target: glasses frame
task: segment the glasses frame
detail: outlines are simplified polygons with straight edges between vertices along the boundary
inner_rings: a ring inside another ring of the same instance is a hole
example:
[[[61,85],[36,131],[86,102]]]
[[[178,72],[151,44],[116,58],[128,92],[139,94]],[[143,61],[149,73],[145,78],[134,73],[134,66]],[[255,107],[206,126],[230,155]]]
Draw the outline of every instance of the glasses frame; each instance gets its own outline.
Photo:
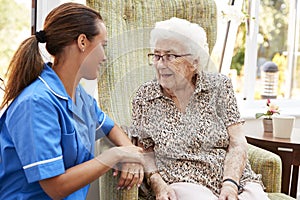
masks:
[[[4,78],[3,80],[0,76],[0,90],[5,91],[5,89]]]
[[[183,55],[173,54],[169,53],[161,55],[160,54],[152,53],[148,53],[148,63],[151,67],[154,63],[158,63],[161,59],[163,62],[166,61],[171,62],[175,60],[180,57],[189,56],[193,55],[191,54],[181,54]],[[174,56],[174,59],[171,59],[171,60],[166,57],[167,56]],[[159,58],[156,60],[155,61],[154,56],[158,56]]]

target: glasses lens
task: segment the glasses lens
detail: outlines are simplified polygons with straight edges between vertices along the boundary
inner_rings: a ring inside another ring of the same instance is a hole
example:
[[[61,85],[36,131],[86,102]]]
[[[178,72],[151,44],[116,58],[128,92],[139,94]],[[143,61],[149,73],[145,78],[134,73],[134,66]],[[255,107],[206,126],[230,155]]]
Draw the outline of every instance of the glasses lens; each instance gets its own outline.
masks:
[[[176,56],[172,54],[166,54],[165,56],[164,54],[164,59],[171,62],[175,60],[176,58]]]
[[[161,56],[159,55],[154,54],[153,59],[153,61],[158,62],[160,60]]]

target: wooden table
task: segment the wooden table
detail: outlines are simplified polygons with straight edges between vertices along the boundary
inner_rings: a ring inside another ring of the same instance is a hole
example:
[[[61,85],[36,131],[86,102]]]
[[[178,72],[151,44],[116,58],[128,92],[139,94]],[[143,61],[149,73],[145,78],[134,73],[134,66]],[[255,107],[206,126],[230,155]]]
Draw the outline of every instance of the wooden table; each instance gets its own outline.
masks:
[[[280,156],[282,160],[282,184],[281,191],[286,194],[296,198],[297,192],[298,178],[300,162],[300,128],[294,128],[290,139],[277,138],[273,137],[273,134],[264,132],[262,125],[251,123],[245,122],[245,133],[248,143],[249,143],[272,152]]]

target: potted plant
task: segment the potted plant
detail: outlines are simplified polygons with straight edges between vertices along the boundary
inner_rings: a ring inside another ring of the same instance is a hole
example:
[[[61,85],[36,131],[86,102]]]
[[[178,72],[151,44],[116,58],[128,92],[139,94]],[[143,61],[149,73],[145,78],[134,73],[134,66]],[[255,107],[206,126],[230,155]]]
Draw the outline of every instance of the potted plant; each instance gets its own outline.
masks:
[[[279,112],[279,108],[276,104],[272,103],[271,103],[270,99],[267,99],[267,104],[266,102],[267,107],[267,111],[264,113],[256,113],[255,118],[256,116],[256,120],[257,119],[261,117],[264,117],[263,120],[264,131],[267,132],[272,132],[273,130],[272,120],[272,116],[275,114],[280,114]]]

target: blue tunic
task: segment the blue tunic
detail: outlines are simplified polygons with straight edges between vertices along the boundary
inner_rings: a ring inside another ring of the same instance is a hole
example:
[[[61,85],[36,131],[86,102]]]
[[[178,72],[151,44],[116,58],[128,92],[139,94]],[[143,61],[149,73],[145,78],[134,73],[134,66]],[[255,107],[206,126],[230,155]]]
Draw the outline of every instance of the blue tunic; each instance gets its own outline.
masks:
[[[56,74],[49,66],[46,65],[40,77],[23,90],[21,94],[12,102],[8,108],[2,115],[0,121],[0,199],[51,199],[40,186],[38,181],[62,174],[69,168],[89,160],[93,158],[94,146],[95,139],[108,135],[115,123],[97,106],[95,99],[88,95],[82,87],[78,86],[76,92],[76,105],[68,95],[60,79]],[[87,198],[88,185],[65,198],[74,200]]]

